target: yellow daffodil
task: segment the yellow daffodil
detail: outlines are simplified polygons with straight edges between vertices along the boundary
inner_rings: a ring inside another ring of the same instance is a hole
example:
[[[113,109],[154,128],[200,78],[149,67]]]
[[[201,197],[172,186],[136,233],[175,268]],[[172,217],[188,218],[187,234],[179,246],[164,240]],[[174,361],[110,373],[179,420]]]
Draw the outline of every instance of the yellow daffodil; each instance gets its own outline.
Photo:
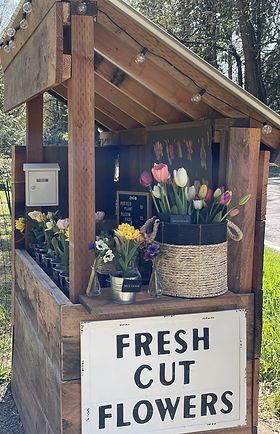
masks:
[[[15,220],[15,228],[18,230],[22,233],[24,232],[25,228],[25,218],[23,217],[18,218],[20,219]]]
[[[125,224],[120,224],[116,230],[114,231],[116,235],[127,240],[133,240],[137,239],[140,235],[140,231],[139,230],[134,228],[134,226],[124,223]]]

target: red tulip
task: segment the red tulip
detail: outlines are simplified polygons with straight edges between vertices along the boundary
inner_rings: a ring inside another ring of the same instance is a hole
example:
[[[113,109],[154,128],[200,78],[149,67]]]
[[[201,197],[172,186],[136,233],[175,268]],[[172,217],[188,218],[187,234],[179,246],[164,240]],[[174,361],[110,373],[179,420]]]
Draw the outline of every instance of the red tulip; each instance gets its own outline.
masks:
[[[170,177],[170,175],[167,164],[160,163],[155,165],[154,166],[151,170],[153,176],[156,181],[160,183],[165,183]]]
[[[205,199],[207,201],[208,201],[212,200],[213,196],[213,191],[212,189],[208,187],[207,192]]]
[[[153,181],[152,175],[149,172],[145,171],[141,174],[141,175],[139,179],[140,184],[145,187],[150,187],[152,185]]]

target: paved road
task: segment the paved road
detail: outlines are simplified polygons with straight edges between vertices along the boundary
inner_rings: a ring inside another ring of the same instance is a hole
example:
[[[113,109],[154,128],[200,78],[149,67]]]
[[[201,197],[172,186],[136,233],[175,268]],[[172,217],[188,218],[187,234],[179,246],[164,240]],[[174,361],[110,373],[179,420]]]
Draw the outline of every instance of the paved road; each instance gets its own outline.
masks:
[[[267,213],[266,234],[265,238],[268,246],[275,247],[280,250],[280,177],[276,178],[269,178],[268,190]]]

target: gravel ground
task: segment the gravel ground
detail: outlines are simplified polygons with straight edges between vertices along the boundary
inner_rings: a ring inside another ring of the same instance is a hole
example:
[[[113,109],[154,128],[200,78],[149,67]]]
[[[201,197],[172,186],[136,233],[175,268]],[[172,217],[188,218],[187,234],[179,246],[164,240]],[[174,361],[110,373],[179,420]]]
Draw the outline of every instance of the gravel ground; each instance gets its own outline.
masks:
[[[0,397],[0,434],[24,434],[24,430],[16,407],[11,393],[10,386],[1,388]]]

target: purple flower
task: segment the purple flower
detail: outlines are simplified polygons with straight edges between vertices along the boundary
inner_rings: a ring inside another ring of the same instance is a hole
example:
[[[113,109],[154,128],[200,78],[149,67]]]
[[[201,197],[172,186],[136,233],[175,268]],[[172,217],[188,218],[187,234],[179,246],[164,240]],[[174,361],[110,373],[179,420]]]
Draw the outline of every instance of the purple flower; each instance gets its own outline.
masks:
[[[88,250],[94,250],[95,248],[95,243],[89,243],[88,246]]]
[[[225,191],[227,192],[222,193],[219,203],[221,203],[219,204],[225,206],[229,205],[230,202],[232,198],[232,192],[230,191]]]
[[[154,243],[153,243],[149,245],[144,255],[144,258],[146,261],[151,260],[156,256],[160,253],[159,252],[160,248],[158,244]]]

